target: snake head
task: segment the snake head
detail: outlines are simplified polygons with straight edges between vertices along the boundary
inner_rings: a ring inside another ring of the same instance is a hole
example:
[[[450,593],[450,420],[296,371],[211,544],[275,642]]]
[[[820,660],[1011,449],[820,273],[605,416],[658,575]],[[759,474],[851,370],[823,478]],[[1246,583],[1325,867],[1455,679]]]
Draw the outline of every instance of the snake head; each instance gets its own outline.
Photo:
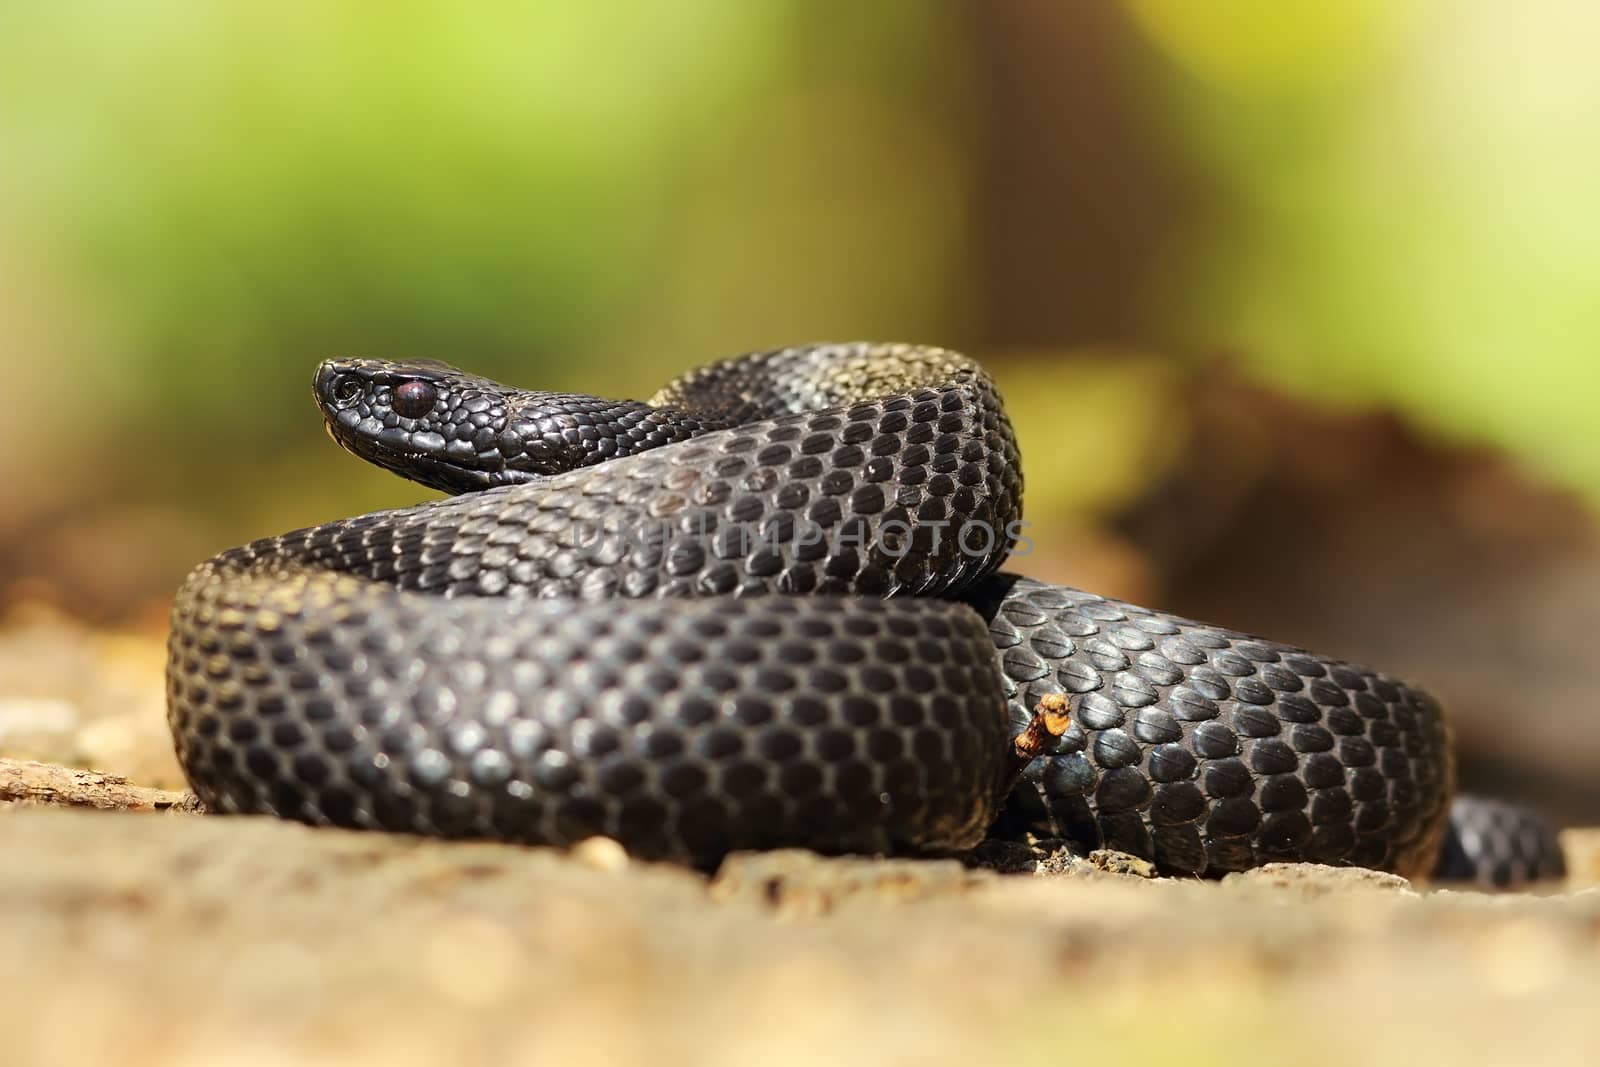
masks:
[[[315,372],[314,393],[332,439],[356,456],[435,489],[454,494],[541,479],[704,431],[709,425],[678,412],[633,401],[613,401],[585,395],[516,389],[434,360],[395,361],[355,358],[324,361]]]
[[[561,468],[530,454],[517,412],[528,394],[435,360],[396,361],[356,358],[323,361],[316,370],[313,391],[332,439],[356,456],[435,489],[454,494],[535,479]]]

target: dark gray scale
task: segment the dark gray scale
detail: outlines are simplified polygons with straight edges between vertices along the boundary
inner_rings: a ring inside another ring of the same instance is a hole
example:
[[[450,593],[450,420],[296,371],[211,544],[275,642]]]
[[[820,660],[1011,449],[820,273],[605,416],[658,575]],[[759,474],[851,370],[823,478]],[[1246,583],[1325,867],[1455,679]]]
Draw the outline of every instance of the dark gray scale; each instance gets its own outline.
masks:
[[[1467,881],[1489,889],[1510,888],[1537,881],[1560,879],[1566,876],[1566,866],[1556,832],[1547,820],[1523,807],[1492,798],[1459,794],[1452,803],[1450,825],[1431,877],[1440,882]]]
[[[1020,732],[1042,695],[1065,692],[1071,700],[1073,723],[1054,754],[1036,761],[1012,795],[1002,829],[1064,839],[1078,852],[1109,847],[1152,860],[1163,873],[1215,876],[1278,860],[1303,860],[1417,871],[1431,859],[1448,795],[1450,759],[1442,716],[1430,697],[1386,677],[1292,648],[1074,590],[1002,573],[984,581],[965,596],[985,618],[1004,675],[1013,733]],[[1339,713],[1360,706],[1352,718]]]
[[[644,601],[621,613],[605,605],[471,598],[444,602],[363,583],[343,591],[315,582],[295,605],[255,574],[191,581],[186,599],[192,623],[174,634],[168,680],[173,732],[190,783],[215,812],[273,814],[314,824],[563,845],[602,833],[641,857],[711,865],[731,850],[797,845],[829,851],[923,853],[968,850],[981,839],[1002,798],[1006,726],[998,672],[984,645],[981,620],[959,605],[848,598]],[[921,655],[940,663],[938,696],[914,700],[929,688]],[[316,601],[336,596],[344,617],[329,627]],[[377,630],[356,623],[357,616],[383,622]]]

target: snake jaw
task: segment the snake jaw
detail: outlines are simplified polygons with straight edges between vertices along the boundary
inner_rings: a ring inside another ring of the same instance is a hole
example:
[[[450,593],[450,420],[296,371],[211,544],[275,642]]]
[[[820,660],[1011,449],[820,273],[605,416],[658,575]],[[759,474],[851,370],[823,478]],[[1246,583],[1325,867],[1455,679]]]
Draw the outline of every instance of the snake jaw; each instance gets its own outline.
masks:
[[[539,474],[508,469],[487,469],[464,466],[429,452],[413,448],[393,447],[372,437],[359,434],[341,434],[333,420],[324,424],[329,437],[344,450],[357,457],[414,482],[444,493],[455,495],[508,485],[529,483],[547,477]]]

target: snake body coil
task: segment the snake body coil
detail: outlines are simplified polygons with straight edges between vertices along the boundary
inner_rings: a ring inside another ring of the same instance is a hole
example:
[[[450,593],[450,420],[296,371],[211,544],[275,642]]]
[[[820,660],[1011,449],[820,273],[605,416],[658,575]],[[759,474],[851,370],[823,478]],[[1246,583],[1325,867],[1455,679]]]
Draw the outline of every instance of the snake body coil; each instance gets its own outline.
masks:
[[[989,833],[1027,833],[1149,857],[1163,873],[1217,875],[1274,860],[1309,860],[1425,874],[1437,855],[1453,782],[1446,727],[1435,701],[1393,678],[1285,646],[997,571],[1020,527],[1021,477],[1015,440],[989,376],[964,356],[931,347],[818,345],[753,354],[692,372],[644,403],[512,390],[433,362],[328,361],[314,383],[331,435],[357,454],[458,497],[304,529],[225,552],[194,570],[175,599],[169,663],[169,716],[180,759],[195,790],[213,811],[274,814],[311,823],[561,845],[605,833],[638,855],[709,865],[732,849],[796,845],[831,851],[946,853],[969,849]],[[1007,743],[1045,693],[1067,694],[1073,722],[1054,753],[1035,761],[1008,796]]]

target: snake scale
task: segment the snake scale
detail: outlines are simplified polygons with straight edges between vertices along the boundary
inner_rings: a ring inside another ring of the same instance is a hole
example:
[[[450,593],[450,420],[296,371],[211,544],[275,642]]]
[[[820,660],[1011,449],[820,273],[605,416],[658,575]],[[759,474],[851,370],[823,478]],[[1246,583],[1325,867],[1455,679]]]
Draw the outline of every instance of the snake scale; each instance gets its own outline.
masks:
[[[1463,800],[1450,830],[1453,766],[1446,723],[1434,699],[1390,676],[1284,645],[998,570],[1021,532],[1022,477],[1016,440],[990,376],[970,358],[939,348],[858,343],[781,348],[715,363],[678,378],[646,403],[513,389],[433,361],[331,360],[318,367],[313,390],[331,436],[352,453],[454,496],[287,533],[226,551],[195,568],[175,598],[169,647],[168,708],[177,753],[193,788],[213,812],[272,814],[313,824],[558,845],[607,834],[635,855],[710,867],[731,850],[798,845],[831,852],[959,854],[996,835],[1118,850],[1150,860],[1162,874],[1216,876],[1273,861],[1303,860],[1506,883],[1557,872],[1560,859],[1546,828],[1518,809]],[[1009,744],[1047,693],[1067,697],[1071,726],[1018,777],[1006,769]]]

